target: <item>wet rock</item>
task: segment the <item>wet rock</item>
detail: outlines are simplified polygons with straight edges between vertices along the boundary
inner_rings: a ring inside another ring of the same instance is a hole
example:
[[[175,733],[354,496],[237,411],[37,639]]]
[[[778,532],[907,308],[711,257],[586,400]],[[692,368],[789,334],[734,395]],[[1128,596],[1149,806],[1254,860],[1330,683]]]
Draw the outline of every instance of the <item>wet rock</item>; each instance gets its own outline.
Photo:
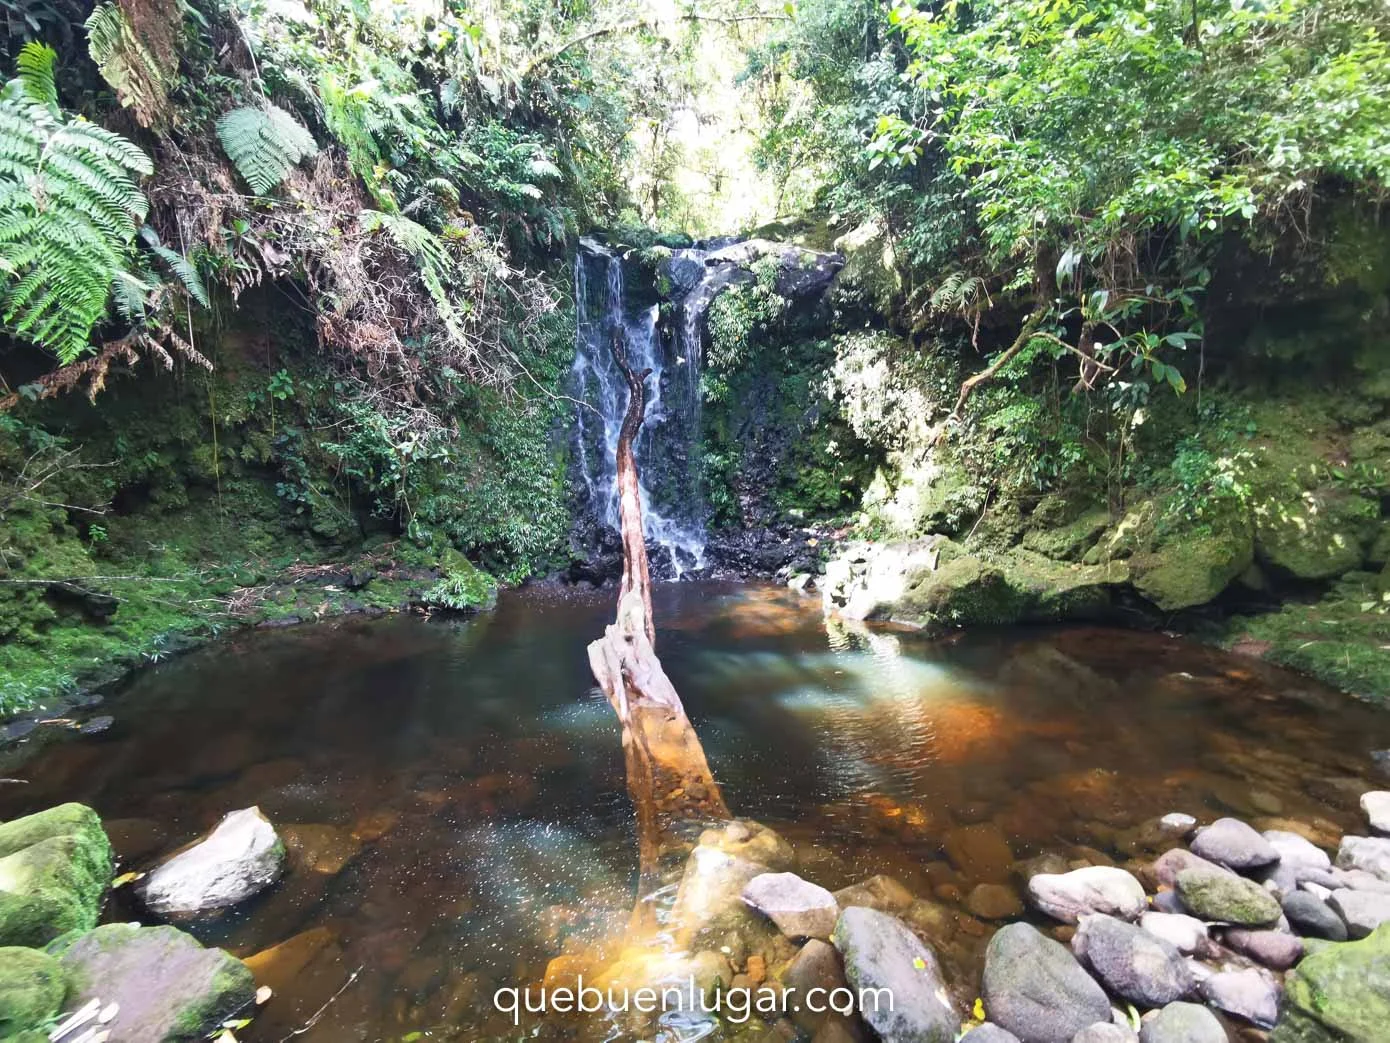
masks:
[[[1298,962],[1305,950],[1302,941],[1293,934],[1275,930],[1252,930],[1244,928],[1229,928],[1223,934],[1223,940],[1227,946],[1270,969],[1280,971],[1286,970]]]
[[[1165,853],[1154,861],[1149,871],[1159,885],[1175,887],[1177,875],[1185,869],[1200,868],[1219,870],[1218,866],[1185,849],[1176,848]]]
[[[934,953],[896,918],[869,908],[853,907],[842,911],[831,938],[844,960],[846,976],[855,990],[888,989],[895,1000],[888,1010],[885,1003],[859,1013],[885,1043],[953,1043],[960,1020],[952,1008]]]
[[[1012,918],[1022,914],[1024,910],[1023,905],[1013,888],[1002,884],[981,883],[972,889],[966,900],[966,907],[974,916],[988,920],[1000,920]]]
[[[1018,1037],[997,1025],[986,1022],[970,1030],[962,1038],[962,1043],[1020,1043]]]
[[[1304,788],[1310,795],[1326,804],[1340,808],[1354,808],[1359,807],[1360,796],[1370,788],[1363,779],[1353,776],[1332,776],[1305,780]]]
[[[1129,920],[1136,919],[1146,908],[1147,902],[1143,887],[1131,874],[1116,867],[1092,866],[1061,874],[1043,874],[1028,880],[1028,895],[1032,905],[1062,922],[1075,923],[1082,914],[1103,913]]]
[[[1151,1018],[1145,1019],[1140,1032],[1140,1043],[1227,1043],[1227,1035],[1220,1022],[1214,1014],[1204,1006],[1186,1002],[1176,1002],[1166,1006]]]
[[[836,989],[846,987],[847,983],[840,957],[834,947],[823,941],[813,939],[801,948],[780,974],[780,984],[790,993],[785,1008],[796,1025],[807,1033],[813,1033],[827,1020],[828,1012],[811,1010],[807,999],[815,989],[815,997],[830,996]]]
[[[679,930],[697,932],[739,922],[751,915],[742,899],[742,891],[752,880],[768,871],[766,866],[701,844],[693,850],[687,861],[674,904],[673,919]]]
[[[1192,916],[1155,911],[1144,912],[1140,920],[1140,927],[1171,945],[1185,955],[1201,954],[1210,950],[1212,946],[1206,924]]]
[[[1390,894],[1344,889],[1338,889],[1332,893],[1328,903],[1346,924],[1348,935],[1353,940],[1366,937],[1382,924],[1390,921]]]
[[[1197,819],[1191,815],[1175,812],[1164,815],[1159,821],[1160,827],[1168,834],[1179,837],[1189,836],[1196,827]]]
[[[1390,838],[1349,836],[1343,836],[1336,858],[1335,863],[1338,868],[1368,872],[1382,880],[1390,882]]]
[[[232,906],[262,891],[279,877],[285,862],[285,848],[271,824],[256,806],[227,814],[208,835],[162,864],[137,884],[137,892],[148,909],[156,915],[173,918],[193,916],[206,911]]]
[[[1383,926],[1363,940],[1345,944],[1324,946],[1309,954],[1287,978],[1281,1022],[1270,1037],[1270,1043],[1374,1043],[1386,1039],[1386,1026],[1390,1024],[1390,978],[1385,969],[1390,966],[1390,926]]]
[[[989,1019],[1014,1034],[1023,1043],[1068,1043],[1076,1033],[1098,1022],[1110,1020],[1110,1003],[1104,992],[1063,945],[1047,938],[1027,923],[1013,923],[997,932],[987,947],[982,994]]]
[[[1390,834],[1390,791],[1372,791],[1362,795],[1360,799],[1360,806],[1374,832],[1381,834]]]
[[[247,966],[221,950],[205,948],[189,935],[171,926],[144,927],[128,924],[108,924],[87,933],[61,949],[60,961],[73,986],[67,1003],[74,1010],[93,1000],[118,1006],[117,1014],[107,1026],[110,1043],[180,1043],[209,1035],[224,1021],[252,1007],[256,984]]]
[[[336,875],[361,852],[362,842],[347,828],[323,824],[293,824],[281,827],[280,832],[293,869]]]
[[[1155,911],[1177,915],[1186,915],[1187,911],[1174,890],[1163,890],[1152,896],[1152,906]]]
[[[1082,916],[1072,943],[1073,951],[1084,965],[1088,966],[1111,994],[1145,1007],[1157,1007],[1187,995],[1195,987],[1190,972],[1178,948],[1139,927],[1110,916],[1092,914]]]
[[[96,812],[82,804],[69,803],[0,824],[0,946],[41,946],[66,931],[91,929],[97,922],[101,901],[112,876],[113,854]]]
[[[1340,888],[1377,893],[1390,893],[1390,881],[1372,872],[1360,869],[1348,869],[1334,868],[1330,874],[1330,890],[1335,890]]]
[[[269,986],[277,993],[284,992],[314,960],[318,955],[335,942],[334,934],[328,927],[319,926],[300,933],[274,946],[256,953],[244,961],[252,973],[257,984]]]
[[[807,938],[828,939],[838,919],[839,908],[835,898],[830,892],[791,873],[767,873],[754,878],[743,889],[742,896],[744,901],[770,919],[785,936],[792,938]]]
[[[1283,899],[1282,908],[1292,927],[1301,935],[1338,942],[1347,940],[1347,926],[1336,911],[1324,901],[1305,891],[1298,891]]]
[[[1233,870],[1247,870],[1279,862],[1280,854],[1269,842],[1249,825],[1235,818],[1222,818],[1198,831],[1189,845],[1193,854]]]
[[[0,947],[0,1039],[13,1039],[27,1032],[47,1027],[47,1023],[62,1009],[67,986],[65,973],[56,959],[36,949],[17,947]],[[37,1038],[46,1039],[48,1033],[42,1032]]]
[[[889,913],[901,913],[910,907],[916,899],[901,882],[890,876],[880,874],[836,892],[832,895],[842,910],[855,905]]]
[[[1138,1037],[1130,1028],[1121,1026],[1111,1022],[1094,1024],[1076,1034],[1070,1043],[1137,1043]]]
[[[1282,911],[1278,901],[1258,884],[1221,869],[1213,870],[1198,867],[1184,870],[1177,875],[1177,891],[1185,907],[1194,915],[1202,919],[1256,927],[1266,926],[1277,922]]]
[[[1298,834],[1282,830],[1267,830],[1261,835],[1275,850],[1279,856],[1281,865],[1292,868],[1301,881],[1309,873],[1329,870],[1332,864],[1330,856],[1310,841]]]
[[[778,872],[795,869],[796,860],[795,851],[787,841],[770,828],[752,820],[734,820],[719,828],[704,830],[699,839],[699,845],[718,850],[737,858],[765,866],[767,871]]]
[[[945,834],[944,845],[949,860],[968,879],[989,883],[1006,883],[1015,859],[1011,848],[999,827],[990,822],[951,829]]]
[[[1209,1004],[1217,1009],[1266,1029],[1273,1027],[1278,1018],[1279,986],[1269,973],[1256,967],[1243,970],[1219,972],[1208,977],[1200,986],[1202,996]]]

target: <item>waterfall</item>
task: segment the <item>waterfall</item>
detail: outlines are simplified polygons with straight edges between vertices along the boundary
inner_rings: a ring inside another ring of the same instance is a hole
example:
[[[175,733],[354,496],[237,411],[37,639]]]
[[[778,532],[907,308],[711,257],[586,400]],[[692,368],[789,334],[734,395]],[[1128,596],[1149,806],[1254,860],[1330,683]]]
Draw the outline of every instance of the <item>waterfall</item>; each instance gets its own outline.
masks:
[[[658,325],[658,305],[633,308],[625,298],[623,260],[593,240],[584,239],[575,264],[576,353],[571,376],[571,395],[594,408],[576,407],[575,458],[591,520],[615,530],[619,526],[616,474],[617,439],[629,396],[626,381],[614,361],[611,348],[614,331],[621,331],[631,367],[637,372],[648,368],[646,416],[634,448],[640,474],[645,532],[655,574],[678,577],[705,567],[705,523],[698,468],[700,421],[698,313],[682,308],[682,321],[672,344],[664,344]]]

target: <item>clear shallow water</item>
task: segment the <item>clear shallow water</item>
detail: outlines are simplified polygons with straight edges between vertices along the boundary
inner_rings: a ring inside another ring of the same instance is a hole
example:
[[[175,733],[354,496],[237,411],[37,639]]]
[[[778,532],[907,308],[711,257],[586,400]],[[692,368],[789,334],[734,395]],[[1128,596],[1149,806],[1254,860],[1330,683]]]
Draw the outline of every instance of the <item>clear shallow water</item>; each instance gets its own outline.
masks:
[[[257,804],[281,829],[295,826],[318,868],[301,861],[278,887],[195,933],[244,957],[290,940],[259,964],[277,992],[243,1040],[278,1041],[302,1025],[358,971],[302,1041],[520,1038],[490,1007],[497,986],[539,983],[551,958],[611,944],[629,915],[637,859],[615,720],[591,685],[583,650],[612,614],[610,595],[530,591],[505,596],[495,613],[462,623],[345,620],[286,631],[246,633],[146,672],[102,710],[117,715],[110,731],[54,745],[11,774],[30,781],[0,791],[0,816],[8,818],[64,800],[88,801],[104,816],[126,868],[139,869],[236,808]],[[966,912],[964,898],[977,882],[1012,879],[1013,862],[1051,851],[1071,858],[1130,858],[1133,826],[1170,810],[1295,821],[1331,839],[1360,824],[1355,798],[1371,776],[1369,750],[1390,746],[1390,717],[1287,673],[1159,635],[1090,628],[972,631],[942,637],[826,626],[816,602],[776,588],[683,584],[657,588],[658,647],[736,814],[769,823],[796,844],[804,875],[833,889],[885,872],[951,912],[934,940],[961,995],[973,996],[979,953],[992,928]],[[527,1038],[571,1038],[574,1022],[524,1025]],[[137,913],[118,890],[108,917],[127,920]],[[982,829],[1008,844],[980,843]]]

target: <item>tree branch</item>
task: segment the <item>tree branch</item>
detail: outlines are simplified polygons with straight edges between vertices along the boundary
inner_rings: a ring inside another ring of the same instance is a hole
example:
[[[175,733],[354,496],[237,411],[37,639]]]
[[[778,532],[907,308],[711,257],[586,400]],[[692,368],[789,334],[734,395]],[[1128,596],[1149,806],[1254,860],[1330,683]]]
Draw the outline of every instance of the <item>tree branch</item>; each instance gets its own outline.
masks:
[[[948,419],[959,421],[963,407],[970,396],[979,385],[991,379],[1032,340],[1048,311],[1048,305],[1040,302],[1028,317],[1014,342],[989,367],[964,381],[961,387],[957,401]],[[942,441],[948,428],[944,423],[937,441]]]
[[[573,48],[600,37],[645,29],[654,30],[670,20],[654,18],[634,18],[593,29],[572,38],[554,49],[536,55],[522,67],[519,78],[524,79],[540,68],[551,63]],[[789,21],[788,16],[777,14],[761,14],[734,16],[720,16],[697,13],[688,13],[676,17],[674,21],[681,22],[727,24],[761,21]]]

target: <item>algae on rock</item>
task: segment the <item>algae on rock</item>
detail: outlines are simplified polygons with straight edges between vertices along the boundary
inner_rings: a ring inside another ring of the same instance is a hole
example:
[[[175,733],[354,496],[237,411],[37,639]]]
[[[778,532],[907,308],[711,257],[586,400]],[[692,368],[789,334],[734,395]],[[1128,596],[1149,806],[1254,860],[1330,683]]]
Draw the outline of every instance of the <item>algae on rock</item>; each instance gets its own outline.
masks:
[[[71,930],[89,930],[97,924],[102,899],[113,874],[113,852],[96,813],[82,804],[69,803],[0,825],[0,945],[40,946]]]

